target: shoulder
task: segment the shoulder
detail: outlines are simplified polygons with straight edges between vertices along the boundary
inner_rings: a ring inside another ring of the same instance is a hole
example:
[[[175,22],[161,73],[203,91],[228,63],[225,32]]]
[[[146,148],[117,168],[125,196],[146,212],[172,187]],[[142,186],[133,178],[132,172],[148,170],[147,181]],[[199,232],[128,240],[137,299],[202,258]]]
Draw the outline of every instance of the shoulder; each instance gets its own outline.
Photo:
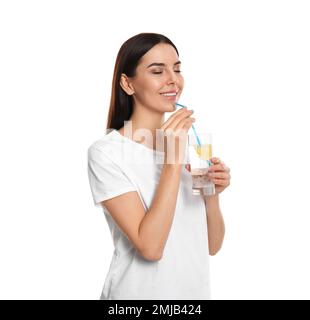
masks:
[[[111,155],[111,156],[115,153],[117,153],[119,148],[120,148],[120,141],[117,135],[116,135],[114,131],[110,131],[109,133],[91,143],[88,148],[87,150],[88,158],[90,159],[94,159],[98,157],[98,156],[103,157],[106,155]]]

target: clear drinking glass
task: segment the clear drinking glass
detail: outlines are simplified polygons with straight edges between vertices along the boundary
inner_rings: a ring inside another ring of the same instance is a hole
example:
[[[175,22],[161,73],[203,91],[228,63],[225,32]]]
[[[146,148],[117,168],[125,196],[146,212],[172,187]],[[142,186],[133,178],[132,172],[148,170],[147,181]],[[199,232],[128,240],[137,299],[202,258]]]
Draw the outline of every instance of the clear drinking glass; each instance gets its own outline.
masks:
[[[207,173],[209,168],[212,164],[211,160],[212,156],[212,133],[203,133],[205,134],[193,135],[188,135],[188,144],[187,159],[189,166],[189,170],[191,174],[192,178],[192,190],[194,195],[211,195],[215,194],[215,186],[213,182],[207,177]]]

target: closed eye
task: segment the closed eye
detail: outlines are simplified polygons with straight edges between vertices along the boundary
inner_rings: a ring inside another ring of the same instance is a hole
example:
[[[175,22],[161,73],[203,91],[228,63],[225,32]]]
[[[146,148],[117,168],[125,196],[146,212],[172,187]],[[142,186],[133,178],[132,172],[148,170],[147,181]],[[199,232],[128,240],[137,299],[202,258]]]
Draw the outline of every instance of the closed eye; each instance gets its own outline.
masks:
[[[153,74],[161,74],[163,72],[153,72]],[[183,72],[180,70],[175,70],[175,72],[179,73]]]

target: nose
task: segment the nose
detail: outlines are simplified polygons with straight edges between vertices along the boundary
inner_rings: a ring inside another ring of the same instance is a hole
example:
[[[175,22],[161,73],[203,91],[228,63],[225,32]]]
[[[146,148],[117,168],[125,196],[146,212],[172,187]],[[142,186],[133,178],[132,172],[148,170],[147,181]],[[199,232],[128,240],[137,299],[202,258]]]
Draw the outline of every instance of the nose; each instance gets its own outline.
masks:
[[[167,77],[167,82],[170,83],[176,83],[177,81],[177,76],[174,70],[170,70]]]

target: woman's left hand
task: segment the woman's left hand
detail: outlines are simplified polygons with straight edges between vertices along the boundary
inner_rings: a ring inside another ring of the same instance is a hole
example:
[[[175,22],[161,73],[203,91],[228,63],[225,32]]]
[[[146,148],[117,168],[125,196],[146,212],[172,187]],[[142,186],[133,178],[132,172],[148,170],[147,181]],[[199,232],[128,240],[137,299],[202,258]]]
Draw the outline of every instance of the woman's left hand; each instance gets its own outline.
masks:
[[[218,194],[222,192],[226,188],[230,185],[230,177],[231,179],[230,172],[230,168],[226,166],[224,162],[223,162],[218,158],[214,157],[210,159],[213,164],[209,167],[208,171],[207,176],[215,185],[215,193]]]

